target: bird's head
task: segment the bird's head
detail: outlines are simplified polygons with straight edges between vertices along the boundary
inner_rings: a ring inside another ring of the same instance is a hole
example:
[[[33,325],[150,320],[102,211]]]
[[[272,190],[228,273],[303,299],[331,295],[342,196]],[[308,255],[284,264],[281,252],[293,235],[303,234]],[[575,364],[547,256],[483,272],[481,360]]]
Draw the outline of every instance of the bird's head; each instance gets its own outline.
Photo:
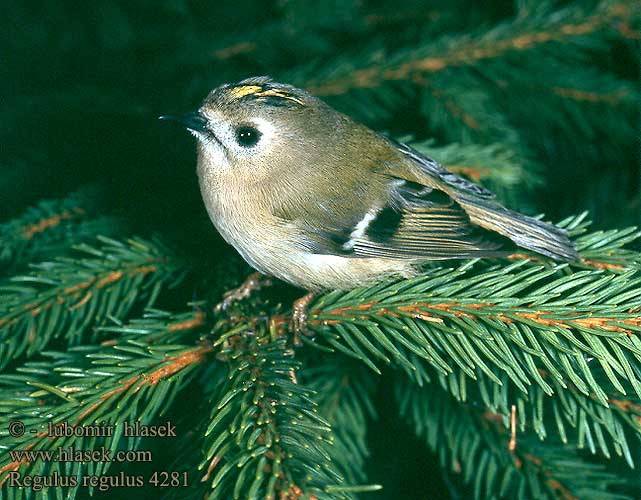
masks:
[[[332,154],[341,135],[340,130],[344,125],[341,115],[317,98],[303,90],[289,85],[277,83],[266,77],[254,77],[232,84],[224,84],[211,91],[197,111],[179,116],[160,117],[180,121],[199,141],[199,176],[241,176],[247,182],[260,182],[270,177],[286,176],[294,169],[317,163],[323,155]]]

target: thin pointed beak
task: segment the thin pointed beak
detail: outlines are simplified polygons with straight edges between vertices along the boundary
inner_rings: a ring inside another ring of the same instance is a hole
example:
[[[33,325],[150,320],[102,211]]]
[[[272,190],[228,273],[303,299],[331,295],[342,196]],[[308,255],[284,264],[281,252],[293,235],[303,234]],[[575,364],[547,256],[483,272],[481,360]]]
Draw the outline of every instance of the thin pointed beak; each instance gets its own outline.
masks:
[[[211,133],[207,126],[207,119],[198,112],[193,112],[180,115],[165,115],[159,116],[159,120],[168,120],[175,121],[182,125],[189,130],[205,134],[206,133]]]

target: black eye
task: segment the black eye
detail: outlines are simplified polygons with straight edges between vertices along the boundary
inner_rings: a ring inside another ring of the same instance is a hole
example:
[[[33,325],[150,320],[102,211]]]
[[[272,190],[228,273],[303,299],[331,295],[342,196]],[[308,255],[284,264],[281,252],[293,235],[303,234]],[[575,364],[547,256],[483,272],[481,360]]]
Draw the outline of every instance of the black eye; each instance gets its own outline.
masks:
[[[247,147],[251,147],[255,145],[259,141],[261,134],[256,128],[249,126],[240,126],[236,131],[236,138],[238,143],[242,146]]]

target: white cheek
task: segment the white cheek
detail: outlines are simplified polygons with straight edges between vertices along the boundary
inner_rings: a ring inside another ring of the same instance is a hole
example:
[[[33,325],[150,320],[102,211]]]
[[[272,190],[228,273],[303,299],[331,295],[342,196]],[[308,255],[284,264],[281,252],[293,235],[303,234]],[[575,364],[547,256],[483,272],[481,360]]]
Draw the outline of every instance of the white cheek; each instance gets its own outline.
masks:
[[[270,122],[263,118],[257,117],[250,120],[254,123],[261,134],[261,139],[258,145],[257,145],[260,149],[267,148],[270,146],[275,135],[275,126]]]
[[[259,117],[253,117],[247,121],[256,127],[260,134],[260,139],[258,143],[251,147],[246,147],[239,144],[236,137],[236,129],[227,123],[223,123],[217,124],[216,133],[225,146],[235,158],[250,158],[267,152],[271,146],[276,133],[276,128],[271,122]]]
[[[222,117],[215,113],[210,111],[201,111],[208,119],[212,130],[222,146],[217,141],[196,132],[191,132],[197,137],[201,144],[205,155],[210,161],[215,163],[219,168],[226,168],[230,167],[230,159],[236,160],[245,158],[249,159],[253,156],[263,154],[268,151],[271,146],[276,135],[276,127],[269,121],[260,117],[254,117],[247,120],[257,128],[261,135],[260,140],[255,146],[247,148],[238,144],[236,137],[236,129],[231,125]]]
[[[219,117],[215,114],[201,110],[201,113],[206,116],[210,123],[210,126],[214,132],[218,140],[193,130],[192,134],[197,138],[200,143],[203,154],[210,163],[218,168],[224,169],[230,167],[230,160],[228,154],[229,145],[233,142],[233,132],[229,126]]]
[[[208,162],[215,165],[219,168],[229,168],[229,159],[223,147],[214,140],[204,137],[206,138],[199,138],[201,145],[202,151]]]
[[[197,131],[191,130],[189,131],[199,142],[202,153],[209,163],[213,164],[220,168],[225,168],[229,165],[229,161],[222,146],[210,137]]]

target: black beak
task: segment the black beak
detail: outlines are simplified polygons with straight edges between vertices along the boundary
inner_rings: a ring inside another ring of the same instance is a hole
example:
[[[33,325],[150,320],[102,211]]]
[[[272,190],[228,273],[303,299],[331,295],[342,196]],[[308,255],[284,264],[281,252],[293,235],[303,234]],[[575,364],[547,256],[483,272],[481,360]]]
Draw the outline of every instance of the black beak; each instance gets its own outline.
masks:
[[[158,118],[161,120],[171,120],[179,123],[189,130],[201,133],[210,133],[207,127],[207,120],[198,111],[181,115],[163,115]]]

